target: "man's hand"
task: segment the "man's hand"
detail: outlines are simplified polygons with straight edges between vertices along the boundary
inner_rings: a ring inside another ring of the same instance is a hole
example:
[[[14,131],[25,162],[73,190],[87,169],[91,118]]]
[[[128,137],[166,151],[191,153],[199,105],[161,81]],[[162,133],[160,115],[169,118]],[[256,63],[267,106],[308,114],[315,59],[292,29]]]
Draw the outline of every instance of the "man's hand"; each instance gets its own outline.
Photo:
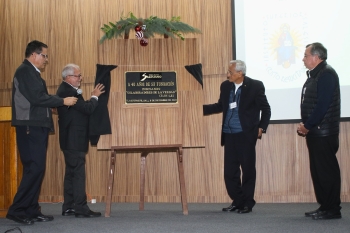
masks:
[[[64,99],[64,105],[68,106],[72,106],[76,104],[77,100],[77,98],[75,97],[67,97],[65,98]]]
[[[306,136],[309,131],[309,130],[305,128],[303,123],[301,122],[298,127],[297,130],[298,135],[304,137]]]
[[[57,108],[51,108],[52,112],[52,114],[57,115],[58,115],[58,113]]]
[[[106,87],[104,85],[99,83],[100,84],[97,84],[95,88],[92,92],[91,95],[99,97],[101,94],[105,92],[104,88]]]
[[[258,139],[261,139],[262,137],[263,129],[261,128],[259,128],[258,135]]]

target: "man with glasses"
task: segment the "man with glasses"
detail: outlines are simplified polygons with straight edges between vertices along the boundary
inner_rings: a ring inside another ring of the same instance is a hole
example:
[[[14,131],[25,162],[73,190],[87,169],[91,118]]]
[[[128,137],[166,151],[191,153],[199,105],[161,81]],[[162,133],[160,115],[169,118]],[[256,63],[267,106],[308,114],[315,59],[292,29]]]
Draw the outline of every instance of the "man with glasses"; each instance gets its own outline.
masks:
[[[98,105],[98,97],[105,92],[104,85],[98,83],[93,91],[92,91],[90,100],[85,101],[79,88],[81,86],[82,78],[81,72],[79,66],[72,64],[68,64],[63,68],[62,75],[63,81],[57,91],[57,95],[63,98],[67,96],[77,96],[78,99],[77,104],[69,108],[63,106],[58,108],[59,122],[59,135],[60,147],[64,154],[65,162],[66,166],[65,170],[64,185],[64,202],[62,208],[62,216],[74,216],[80,218],[97,217],[101,216],[101,212],[93,212],[87,205],[87,199],[85,187],[85,159],[88,148],[89,140],[88,136],[89,128],[89,117],[94,111]]]
[[[49,95],[47,90],[45,81],[41,77],[41,72],[45,67],[48,61],[48,56],[47,54],[48,46],[42,42],[34,40],[27,45],[25,53],[25,59],[15,72],[13,80],[12,99],[12,125],[16,127],[16,139],[21,161],[23,165],[23,176],[12,204],[9,208],[6,218],[24,224],[30,225],[36,222],[44,222],[53,220],[53,216],[49,215],[43,215],[39,206],[38,202],[40,190],[45,171],[46,161],[46,154],[49,132],[53,130],[52,112],[51,108],[62,106],[71,106],[75,104],[77,100],[73,95],[63,98],[53,95]]]
[[[340,113],[341,109],[340,102],[341,101],[340,94],[339,78],[335,70],[326,62],[327,58],[327,49],[319,42],[306,45],[303,61],[306,68],[308,69],[307,74],[308,77],[302,88],[302,96],[300,105],[302,122],[297,129],[297,133],[301,136],[305,137],[307,146],[309,152],[310,168],[316,199],[320,205],[318,209],[314,211],[306,212],[304,216],[311,217],[315,220],[332,219],[337,219],[341,218],[341,201],[340,197],[341,187],[341,178],[339,164],[336,156],[339,146],[339,135]]]
[[[244,62],[240,60],[231,60],[227,74],[227,80],[222,83],[220,89],[220,97],[216,104],[203,105],[204,115],[223,112],[221,143],[224,147],[224,178],[226,187],[228,194],[233,201],[231,205],[221,210],[223,211],[232,212],[236,211],[241,214],[250,213],[255,203],[254,197],[256,177],[256,153],[255,149],[257,138],[261,139],[262,133],[266,132],[269,122],[271,114],[270,106],[265,95],[265,89],[263,83],[260,81],[252,79],[246,76],[246,66]],[[242,172],[242,181],[241,178],[241,170]]]

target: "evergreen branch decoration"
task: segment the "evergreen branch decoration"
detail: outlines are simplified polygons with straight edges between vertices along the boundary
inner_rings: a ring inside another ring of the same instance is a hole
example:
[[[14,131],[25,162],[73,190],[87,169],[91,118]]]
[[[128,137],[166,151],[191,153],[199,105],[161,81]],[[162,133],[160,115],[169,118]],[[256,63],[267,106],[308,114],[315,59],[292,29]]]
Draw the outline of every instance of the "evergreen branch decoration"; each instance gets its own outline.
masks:
[[[165,38],[169,37],[176,38],[181,38],[179,39],[184,40],[183,34],[191,33],[195,34],[199,34],[202,32],[200,30],[191,26],[180,21],[180,16],[173,16],[170,20],[159,18],[156,16],[151,16],[148,18],[137,18],[131,11],[127,17],[121,17],[120,20],[115,23],[109,22],[108,24],[104,24],[101,30],[105,33],[100,40],[100,43],[103,43],[106,39],[110,39],[114,38],[123,37],[127,39],[131,29],[135,29],[136,32],[142,30],[138,38],[142,40],[144,38],[145,42],[147,42],[146,38],[150,38],[155,36],[155,34],[164,35]]]

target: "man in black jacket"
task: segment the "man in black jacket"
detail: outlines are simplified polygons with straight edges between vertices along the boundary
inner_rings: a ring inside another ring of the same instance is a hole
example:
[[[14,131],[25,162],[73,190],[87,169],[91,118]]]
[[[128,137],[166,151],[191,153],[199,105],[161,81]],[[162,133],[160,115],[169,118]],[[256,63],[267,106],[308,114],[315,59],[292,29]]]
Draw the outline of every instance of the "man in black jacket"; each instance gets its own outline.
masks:
[[[263,83],[260,81],[252,79],[246,76],[246,66],[244,62],[239,60],[234,60],[230,62],[227,74],[227,80],[222,83],[220,89],[220,97],[217,103],[203,106],[204,115],[223,112],[221,143],[224,147],[224,175],[225,183],[228,194],[233,201],[230,206],[221,210],[230,212],[238,210],[238,213],[250,213],[255,203],[254,197],[256,177],[256,153],[255,148],[257,139],[262,137],[262,133],[265,133],[268,126],[271,114],[270,106],[267,100]],[[242,182],[241,179],[241,170],[242,168]]]
[[[75,104],[77,100],[73,95],[62,98],[48,94],[46,86],[45,80],[41,78],[41,72],[45,67],[48,61],[48,46],[40,41],[32,41],[27,45],[25,53],[25,59],[22,64],[18,67],[14,75],[12,95],[12,125],[16,127],[16,139],[21,161],[23,165],[23,176],[12,204],[9,209],[6,218],[24,224],[32,225],[35,222],[44,222],[53,220],[53,216],[42,214],[38,202],[40,190],[45,171],[46,161],[46,154],[48,138],[48,133],[53,130],[53,125],[51,108],[64,105],[71,106]]]
[[[75,217],[97,217],[102,216],[100,212],[92,212],[87,205],[87,200],[85,186],[85,157],[88,150],[89,138],[88,139],[89,123],[89,117],[94,111],[98,104],[98,97],[104,92],[104,85],[98,83],[93,91],[90,100],[85,101],[79,88],[81,84],[82,78],[79,66],[73,64],[69,64],[64,67],[62,74],[63,81],[57,91],[57,95],[61,97],[72,96],[77,96],[78,99],[77,104],[69,108],[65,107],[60,107],[57,109],[59,117],[59,135],[60,147],[64,154],[66,167],[64,181],[64,202],[62,208],[62,215],[64,216],[75,215]]]
[[[339,165],[336,156],[339,146],[340,99],[340,92],[339,79],[337,74],[333,68],[327,64],[327,49],[320,43],[313,43],[306,46],[303,61],[307,70],[308,78],[303,86],[301,100],[301,115],[302,121],[297,130],[298,134],[305,137],[309,153],[310,165],[310,170],[317,202],[321,205],[318,209],[314,211],[306,212],[305,215],[314,219],[328,219],[341,218],[340,205],[341,201],[340,199],[341,181]]]

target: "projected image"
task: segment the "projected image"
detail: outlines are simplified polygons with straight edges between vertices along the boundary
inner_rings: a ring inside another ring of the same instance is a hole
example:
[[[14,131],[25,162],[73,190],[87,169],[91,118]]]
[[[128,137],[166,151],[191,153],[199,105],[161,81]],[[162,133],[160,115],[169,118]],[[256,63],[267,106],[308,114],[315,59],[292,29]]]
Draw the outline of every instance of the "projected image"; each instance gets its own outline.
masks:
[[[303,56],[304,48],[302,41],[301,32],[296,29],[291,29],[290,23],[282,23],[277,31],[270,35],[270,38],[266,40],[268,44],[266,47],[265,56],[264,54],[266,65],[266,70],[268,74],[275,78],[275,80],[279,80],[284,83],[293,82],[299,78],[304,74],[304,69],[300,69],[300,60]]]
[[[285,23],[283,24],[282,24],[279,31],[277,35],[272,38],[271,41],[272,50],[275,51],[276,55],[277,65],[281,65],[283,67],[287,69],[292,65],[290,64],[295,64],[296,51],[298,47],[294,45],[296,45],[297,44],[293,42],[298,40],[297,35],[297,33],[293,33],[291,32],[289,24]]]
[[[307,70],[302,62],[306,45],[313,42],[321,42],[328,50],[328,57],[327,61],[338,73],[340,80],[342,99],[350,97],[350,85],[349,72],[344,61],[350,51],[350,31],[343,28],[348,28],[348,14],[345,6],[345,0],[335,0],[330,4],[324,0],[293,0],[234,0],[235,14],[235,23],[234,28],[236,45],[235,58],[245,61],[248,67],[247,76],[263,81],[266,89],[266,94],[272,109],[272,120],[300,119],[299,110],[301,88],[305,81]],[[345,106],[342,100],[342,117],[350,117],[350,107]]]

